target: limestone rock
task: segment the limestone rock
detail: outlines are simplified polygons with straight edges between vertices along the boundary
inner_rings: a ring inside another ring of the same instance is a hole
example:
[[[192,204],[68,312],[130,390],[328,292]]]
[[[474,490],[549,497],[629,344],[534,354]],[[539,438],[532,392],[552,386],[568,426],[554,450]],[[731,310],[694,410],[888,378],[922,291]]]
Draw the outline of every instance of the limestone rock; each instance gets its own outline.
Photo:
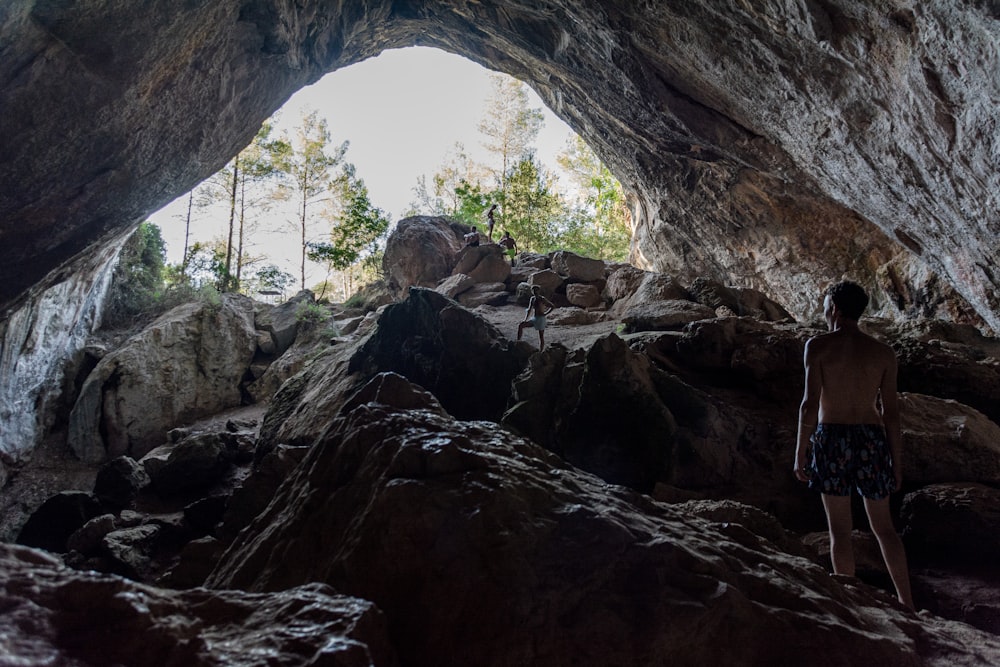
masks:
[[[516,259],[516,265],[519,267],[532,269],[536,271],[542,271],[550,268],[550,256],[535,253],[521,252]]]
[[[76,491],[63,491],[49,498],[30,516],[18,535],[17,543],[59,553],[65,552],[68,538],[90,520],[101,513],[100,503],[90,494]]]
[[[925,553],[951,553],[957,560],[974,561],[979,560],[995,564],[995,556],[1000,550],[1000,492],[995,488],[976,483],[932,484],[906,495],[899,513],[903,525],[902,536],[908,545]]]
[[[200,433],[188,437],[176,444],[160,448],[152,452],[141,461],[157,493],[163,496],[177,495],[197,489],[203,489],[220,480],[235,459],[235,452],[232,447],[233,443],[218,433]]]
[[[434,288],[437,292],[453,299],[463,292],[473,287],[476,283],[476,281],[464,273],[455,273],[442,281]]]
[[[459,295],[458,302],[469,309],[473,309],[482,305],[499,306],[506,303],[509,295],[505,283],[486,283],[478,284]]]
[[[137,458],[164,442],[167,431],[184,423],[240,405],[242,400],[240,386],[256,348],[251,301],[247,298],[225,294],[220,304],[194,303],[180,306],[163,315],[121,347],[104,357],[84,383],[70,417],[69,444],[74,453],[84,461],[99,462],[125,454]]]
[[[688,286],[688,291],[695,301],[714,310],[721,307],[727,308],[736,315],[742,315],[739,296],[736,291],[723,285],[719,282],[703,277],[698,277]]]
[[[564,283],[564,279],[557,273],[550,269],[544,269],[534,273],[529,277],[528,284],[532,286],[538,285],[541,289],[543,295],[547,298],[551,299],[555,293]]]
[[[453,274],[466,274],[477,283],[504,283],[510,275],[511,268],[501,248],[493,243],[477,246],[467,246],[461,249],[457,256]]]
[[[434,394],[448,412],[458,418],[499,420],[510,393],[510,383],[525,365],[529,352],[524,346],[515,345],[489,322],[432,290],[412,288],[407,300],[387,308],[379,321],[378,328],[352,358],[349,373],[361,373],[361,377],[369,378],[380,372],[392,371],[400,374]]]
[[[906,336],[894,338],[890,341],[897,353],[899,366],[898,383],[900,390],[956,400],[977,409],[994,421],[1000,423],[1000,357],[984,357],[969,346],[951,343],[940,339],[932,339],[925,342]]]
[[[944,664],[958,657],[988,662],[1000,655],[1000,640],[969,627],[906,614],[886,595],[855,582],[835,580],[809,561],[783,553],[747,531],[720,532],[710,523],[582,474],[533,444],[485,422],[457,422],[430,412],[367,404],[341,416],[315,445],[263,514],[234,542],[206,583],[212,589],[286,590],[302,581],[327,583],[346,593],[372,600],[386,614],[396,654],[438,665],[572,664],[781,664],[799,661],[803,644],[846,665],[855,662]],[[727,642],[718,642],[717,628],[727,627]],[[339,536],[333,546],[316,536]]]
[[[784,307],[758,290],[750,288],[732,288],[737,297],[740,308],[738,314],[747,315],[767,321],[783,322],[790,321],[794,319]]]
[[[557,251],[552,254],[550,261],[550,268],[569,281],[587,283],[602,280],[606,277],[607,265],[602,260],[584,257],[568,251]]]
[[[110,461],[99,469],[95,482],[94,494],[105,506],[121,510],[131,505],[142,489],[150,483],[150,479],[144,468],[129,456],[120,456]]]
[[[904,392],[900,397],[900,407],[904,447],[904,480],[908,483],[922,485],[944,482],[976,482],[988,484],[1000,484],[1000,426],[974,409],[953,401]]]
[[[308,290],[303,290],[285,302],[276,306],[258,306],[254,322],[256,328],[270,335],[275,349],[270,353],[261,345],[261,350],[266,353],[280,355],[290,348],[294,342],[300,326],[302,309],[315,302],[313,293]]]
[[[648,331],[680,329],[689,323],[701,320],[715,318],[714,310],[701,304],[679,300],[666,300],[641,303],[629,307],[622,316],[622,321],[628,334],[640,331]]]
[[[383,260],[384,271],[388,277],[388,288],[394,294],[403,298],[410,286],[434,287],[438,282],[452,273],[456,255],[462,249],[461,232],[448,218],[418,216],[400,220],[387,240]]]
[[[90,555],[97,551],[106,535],[116,529],[116,520],[114,514],[102,514],[90,520],[72,534],[67,540],[66,545],[67,549],[86,555]]]
[[[601,302],[600,292],[596,286],[588,284],[569,284],[566,289],[566,296],[570,304],[584,308],[590,308],[599,305]]]
[[[0,636],[4,636],[4,658],[12,664],[58,664],[73,667],[101,664],[138,665],[185,665],[189,667],[215,667],[223,664],[262,667],[273,664],[333,664],[348,667],[397,664],[389,642],[383,614],[369,602],[336,594],[329,586],[311,584],[272,594],[204,590],[171,591],[135,583],[119,577],[71,570],[41,551],[0,543],[0,608]]]

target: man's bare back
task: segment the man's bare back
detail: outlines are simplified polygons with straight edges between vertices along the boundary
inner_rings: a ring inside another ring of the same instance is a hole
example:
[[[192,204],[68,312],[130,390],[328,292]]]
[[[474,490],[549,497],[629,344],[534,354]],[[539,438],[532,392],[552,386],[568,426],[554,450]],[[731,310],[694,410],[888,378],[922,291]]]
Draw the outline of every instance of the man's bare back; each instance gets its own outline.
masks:
[[[818,374],[821,390],[817,417],[820,423],[859,424],[882,424],[882,415],[878,405],[879,394],[887,375],[895,372],[895,355],[891,348],[857,329],[847,330],[842,329],[815,337],[807,345],[806,358],[811,370]]]

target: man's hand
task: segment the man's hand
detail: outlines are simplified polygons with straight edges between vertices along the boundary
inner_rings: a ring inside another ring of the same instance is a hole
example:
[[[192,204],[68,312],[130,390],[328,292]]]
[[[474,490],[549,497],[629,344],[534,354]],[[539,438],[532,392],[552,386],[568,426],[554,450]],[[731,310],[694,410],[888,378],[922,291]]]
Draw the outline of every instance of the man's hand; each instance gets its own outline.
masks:
[[[793,473],[798,480],[802,482],[808,482],[810,478],[810,474],[805,461],[801,459],[797,452],[796,455],[793,467]]]

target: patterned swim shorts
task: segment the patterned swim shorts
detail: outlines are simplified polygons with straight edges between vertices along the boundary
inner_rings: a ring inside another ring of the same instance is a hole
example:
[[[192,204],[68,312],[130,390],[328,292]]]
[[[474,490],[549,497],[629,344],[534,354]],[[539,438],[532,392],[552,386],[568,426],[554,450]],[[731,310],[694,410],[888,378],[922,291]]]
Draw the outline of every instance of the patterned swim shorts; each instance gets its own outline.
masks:
[[[870,499],[883,499],[895,490],[895,481],[890,453],[883,425],[819,424],[810,440],[812,447],[812,467],[809,487],[824,494],[836,496],[850,495],[852,488],[857,488],[861,495]]]

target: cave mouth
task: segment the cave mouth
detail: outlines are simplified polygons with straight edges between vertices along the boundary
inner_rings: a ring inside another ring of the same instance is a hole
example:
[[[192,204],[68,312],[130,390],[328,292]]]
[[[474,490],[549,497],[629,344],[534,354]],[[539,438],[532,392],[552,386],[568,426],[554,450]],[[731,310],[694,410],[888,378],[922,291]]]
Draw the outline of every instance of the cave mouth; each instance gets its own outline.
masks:
[[[495,158],[483,145],[484,138],[479,129],[493,94],[492,79],[499,76],[523,84],[530,108],[540,110],[544,120],[532,147],[533,155],[562,183],[568,177],[556,158],[577,135],[545,103],[527,84],[456,54],[432,47],[415,46],[389,49],[372,58],[327,73],[318,81],[296,91],[270,119],[274,126],[272,137],[284,133],[292,137],[304,114],[314,110],[327,122],[332,136],[331,144],[350,143],[344,160],[353,164],[369,191],[373,205],[385,211],[394,223],[409,214],[428,214],[414,205],[414,191],[420,178],[430,181],[459,151],[483,166]],[[184,194],[148,217],[160,228],[167,245],[167,263],[178,264],[183,260],[189,193]],[[297,263],[295,232],[272,215],[268,229],[262,230],[255,246],[288,271]],[[209,243],[225,237],[228,212],[205,206],[195,208],[189,242]],[[311,280],[319,268],[310,268]],[[194,188],[196,194],[205,181]]]

